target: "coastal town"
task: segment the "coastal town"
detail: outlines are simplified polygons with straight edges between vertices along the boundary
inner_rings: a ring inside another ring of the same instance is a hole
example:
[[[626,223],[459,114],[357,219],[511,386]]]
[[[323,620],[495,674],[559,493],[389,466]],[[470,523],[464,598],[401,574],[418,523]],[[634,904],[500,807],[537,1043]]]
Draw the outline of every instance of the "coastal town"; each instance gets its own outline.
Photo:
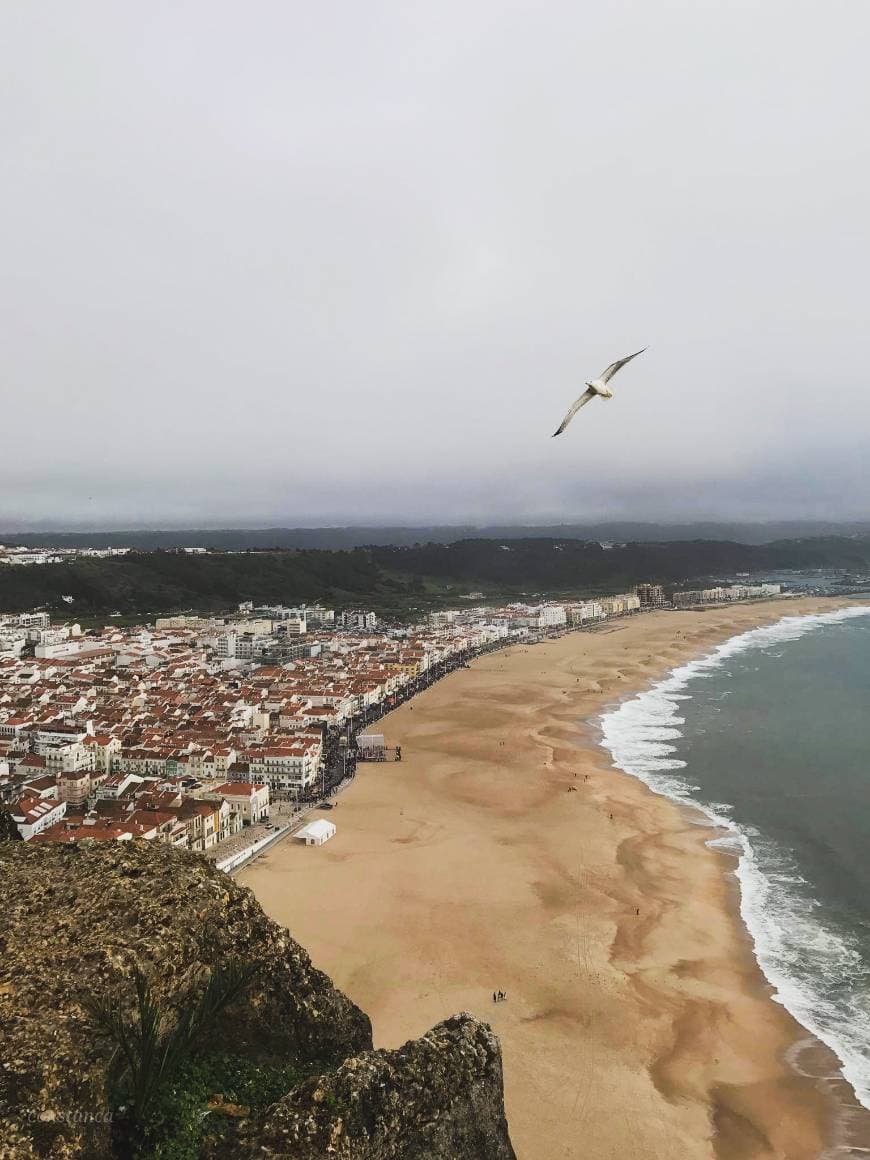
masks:
[[[161,616],[146,626],[83,629],[76,623],[54,624],[45,610],[0,616],[0,810],[23,839],[38,843],[147,839],[200,852],[231,871],[288,833],[310,839],[304,818],[313,807],[332,808],[331,797],[356,774],[357,762],[402,757],[369,727],[391,709],[478,654],[519,641],[533,642],[662,606],[666,595],[660,585],[646,584],[629,593],[583,600],[434,611],[425,624],[379,627],[377,614],[365,609],[333,610],[318,604],[298,606],[240,604],[234,614],[221,617]],[[684,605],[775,595],[779,585],[686,592]]]

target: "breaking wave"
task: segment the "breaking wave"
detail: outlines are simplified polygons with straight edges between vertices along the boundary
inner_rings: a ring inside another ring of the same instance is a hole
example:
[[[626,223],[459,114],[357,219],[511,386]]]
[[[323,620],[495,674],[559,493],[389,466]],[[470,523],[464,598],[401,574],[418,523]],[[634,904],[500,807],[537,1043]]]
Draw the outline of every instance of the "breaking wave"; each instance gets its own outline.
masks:
[[[759,965],[774,990],[774,998],[836,1054],[861,1103],[870,1109],[870,968],[856,940],[827,922],[805,879],[800,875],[791,854],[748,825],[738,826],[731,818],[729,804],[700,801],[687,763],[676,757],[673,742],[682,736],[682,703],[691,699],[690,684],[720,669],[729,658],[752,649],[768,649],[796,639],[823,626],[870,614],[870,607],[854,607],[816,615],[786,617],[771,626],[754,629],[726,640],[705,657],[675,668],[669,676],[634,698],[605,713],[600,720],[603,746],[611,752],[614,766],[640,779],[653,791],[701,811],[705,819],[723,831],[710,844],[737,853],[742,918],[750,934]]]

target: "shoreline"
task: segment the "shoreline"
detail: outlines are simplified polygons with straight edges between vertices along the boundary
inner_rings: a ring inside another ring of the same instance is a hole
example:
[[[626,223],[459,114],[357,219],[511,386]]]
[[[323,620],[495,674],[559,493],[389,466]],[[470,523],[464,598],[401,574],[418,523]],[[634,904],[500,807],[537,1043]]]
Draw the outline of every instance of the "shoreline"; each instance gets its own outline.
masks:
[[[507,1115],[519,1158],[652,1156],[666,1158],[818,1157],[843,1138],[844,1110],[856,1102],[846,1080],[817,1079],[831,1074],[832,1055],[775,1000],[740,914],[735,855],[705,845],[718,831],[610,763],[594,728],[603,713],[731,636],[778,619],[855,605],[856,599],[799,598],[735,608],[649,614],[531,647],[520,643],[476,660],[385,717],[382,728],[404,751],[403,763],[369,766],[340,798],[337,838],[316,852],[284,841],[237,877],[310,951],[314,962],[371,1015],[377,1046],[395,1046],[463,1008],[491,1023],[503,1043]],[[848,1126],[856,1145],[870,1142],[870,1117],[862,1109]],[[496,989],[507,991],[508,1003],[491,1003]]]

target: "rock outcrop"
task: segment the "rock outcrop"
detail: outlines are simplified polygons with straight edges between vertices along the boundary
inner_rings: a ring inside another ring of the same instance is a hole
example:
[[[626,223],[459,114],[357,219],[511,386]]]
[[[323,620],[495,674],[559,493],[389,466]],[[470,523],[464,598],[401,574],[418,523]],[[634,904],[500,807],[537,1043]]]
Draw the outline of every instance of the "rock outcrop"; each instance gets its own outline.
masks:
[[[277,1103],[212,1135],[207,1150],[216,1157],[331,1157],[365,1160],[506,1160],[513,1156],[503,1111],[500,1045],[488,1027],[465,1015],[449,1020],[396,1052],[373,1051],[370,1020],[313,965],[304,949],[265,915],[253,895],[198,856],[153,843],[79,843],[59,847],[0,842],[0,1157],[108,1157],[113,1155],[106,1079],[112,1049],[96,1031],[83,1004],[87,995],[107,993],[140,968],[149,976],[155,995],[170,1008],[195,989],[209,967],[232,960],[257,967],[248,997],[234,1003],[220,1016],[219,1041],[254,1059],[287,1060],[309,1076]]]
[[[431,1032],[397,1050],[371,1052],[348,1059],[336,1071],[308,1080],[271,1107],[259,1122],[243,1127],[236,1139],[229,1139],[210,1150],[212,1160],[272,1160],[290,1156],[313,1160],[331,1156],[339,1160],[437,1160],[467,1157],[509,1160],[513,1157],[503,1111],[501,1057],[498,1041],[490,1029],[466,1013],[437,1025]]]

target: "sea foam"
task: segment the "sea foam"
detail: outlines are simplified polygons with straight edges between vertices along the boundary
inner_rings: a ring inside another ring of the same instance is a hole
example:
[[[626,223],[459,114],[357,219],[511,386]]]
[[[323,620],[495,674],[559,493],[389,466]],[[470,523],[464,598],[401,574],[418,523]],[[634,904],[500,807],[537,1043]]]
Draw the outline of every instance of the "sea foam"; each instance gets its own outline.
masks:
[[[678,667],[646,691],[604,714],[600,720],[603,746],[611,752],[614,766],[640,779],[654,791],[702,812],[704,820],[724,831],[709,844],[737,853],[742,918],[751,936],[757,960],[779,1003],[836,1054],[861,1103],[870,1109],[870,967],[848,934],[830,928],[788,853],[748,826],[741,827],[731,820],[729,804],[699,801],[691,772],[670,743],[682,736],[681,703],[692,698],[687,686],[722,668],[729,658],[752,649],[769,650],[829,624],[869,615],[870,608],[857,606],[822,614],[786,617],[769,626],[754,629],[728,639],[704,657]]]

